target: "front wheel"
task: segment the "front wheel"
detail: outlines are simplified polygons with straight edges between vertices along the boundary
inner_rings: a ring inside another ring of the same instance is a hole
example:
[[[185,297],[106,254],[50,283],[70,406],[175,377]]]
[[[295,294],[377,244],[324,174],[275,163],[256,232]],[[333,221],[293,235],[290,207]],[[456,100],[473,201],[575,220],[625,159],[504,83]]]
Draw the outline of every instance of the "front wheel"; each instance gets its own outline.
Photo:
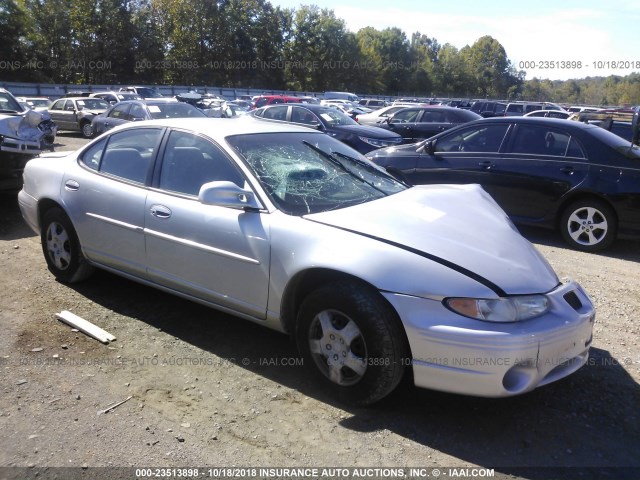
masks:
[[[92,138],[94,135],[94,131],[91,123],[89,122],[84,122],[81,126],[81,132],[84,138]]]
[[[61,209],[56,207],[49,210],[44,214],[41,232],[41,240],[43,252],[49,269],[54,276],[59,280],[66,283],[73,283],[78,282],[86,278],[92,273],[93,269],[87,262],[82,254],[80,244],[76,233],[68,217]]]
[[[595,199],[588,199],[574,202],[565,209],[560,221],[561,232],[566,242],[574,249],[587,252],[593,252],[605,249],[615,240],[617,225],[616,217],[612,209],[602,201]]]
[[[354,405],[367,405],[377,402],[392,392],[401,380],[404,373],[409,351],[404,331],[396,313],[374,288],[354,282],[340,282],[317,289],[305,299],[299,311],[296,335],[297,344],[306,364],[340,401]]]

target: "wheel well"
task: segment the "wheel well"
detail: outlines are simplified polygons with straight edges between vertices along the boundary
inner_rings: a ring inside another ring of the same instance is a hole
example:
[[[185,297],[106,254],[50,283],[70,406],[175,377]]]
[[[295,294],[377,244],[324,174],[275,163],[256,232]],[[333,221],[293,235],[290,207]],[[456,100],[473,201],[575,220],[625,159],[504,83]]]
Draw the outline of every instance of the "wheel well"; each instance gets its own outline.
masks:
[[[378,292],[376,287],[358,277],[335,270],[320,268],[314,268],[298,273],[288,284],[283,295],[281,307],[281,316],[286,332],[293,336],[295,329],[295,325],[299,308],[304,299],[313,291],[327,284],[346,280],[362,284]],[[407,347],[409,345],[405,330],[399,317],[396,311],[396,317],[402,328],[405,338]],[[389,304],[390,308],[395,312],[395,308]],[[383,298],[386,303],[387,300]]]
[[[614,214],[616,223],[617,224],[619,220],[617,211],[613,204],[605,198],[591,193],[580,193],[566,199],[559,205],[557,211],[556,215],[555,224],[556,229],[560,229],[561,225],[560,225],[562,216],[566,208],[571,204],[578,201],[596,200],[605,204],[611,209]]]
[[[46,213],[53,208],[59,208],[63,210],[62,206],[53,200],[49,199],[43,199],[39,201],[38,208],[38,223],[41,229],[42,227],[42,219]]]

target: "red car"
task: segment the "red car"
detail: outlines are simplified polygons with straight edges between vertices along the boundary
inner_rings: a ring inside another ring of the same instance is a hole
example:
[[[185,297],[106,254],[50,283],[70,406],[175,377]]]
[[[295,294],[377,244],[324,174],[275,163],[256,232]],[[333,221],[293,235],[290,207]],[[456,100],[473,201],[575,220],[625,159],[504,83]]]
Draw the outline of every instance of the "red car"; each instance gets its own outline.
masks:
[[[254,108],[259,108],[268,105],[287,103],[302,103],[302,98],[298,97],[279,95],[263,95],[256,99],[254,103]]]

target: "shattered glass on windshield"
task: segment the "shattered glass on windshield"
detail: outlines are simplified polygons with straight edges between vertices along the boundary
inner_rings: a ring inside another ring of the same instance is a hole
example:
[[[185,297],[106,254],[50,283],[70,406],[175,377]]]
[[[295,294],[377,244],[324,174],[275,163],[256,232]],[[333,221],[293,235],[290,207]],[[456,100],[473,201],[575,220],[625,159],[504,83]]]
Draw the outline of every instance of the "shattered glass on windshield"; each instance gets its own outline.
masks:
[[[276,206],[284,212],[293,215],[301,215],[337,209],[371,201],[397,192],[407,188],[369,162],[347,146],[323,134],[289,133],[277,133],[236,136],[229,138],[229,142],[244,158]]]

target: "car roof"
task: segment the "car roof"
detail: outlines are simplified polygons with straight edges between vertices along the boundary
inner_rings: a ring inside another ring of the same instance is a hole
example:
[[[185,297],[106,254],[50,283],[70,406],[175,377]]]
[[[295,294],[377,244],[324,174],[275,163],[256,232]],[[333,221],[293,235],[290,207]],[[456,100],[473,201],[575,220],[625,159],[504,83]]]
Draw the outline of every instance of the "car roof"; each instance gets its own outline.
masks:
[[[222,138],[233,135],[242,134],[271,133],[283,133],[300,132],[310,134],[326,135],[323,133],[306,127],[293,125],[285,122],[267,122],[249,117],[243,116],[228,119],[226,118],[212,118],[208,117],[188,118],[179,118],[150,120],[143,122],[132,122],[122,126],[115,128],[109,131],[146,126],[158,126],[190,130],[198,133],[202,133],[213,139]]]
[[[513,116],[511,117],[498,117],[482,118],[456,126],[456,130],[459,129],[474,125],[490,123],[495,124],[526,124],[533,125],[554,126],[561,129],[570,130],[585,130],[595,128],[600,128],[594,125],[576,121],[572,122],[565,119],[546,117],[537,117]],[[453,129],[442,132],[437,136],[439,136],[452,131]]]
[[[62,97],[56,100],[76,100],[85,101],[90,100],[103,101],[105,100],[95,97],[81,96],[78,96],[74,97]]]
[[[326,105],[307,103],[300,102],[302,103],[284,104],[266,105],[260,108],[265,110],[277,107],[288,106],[292,106],[300,108],[304,108],[309,110],[313,112],[318,112],[335,111],[336,109]]]

